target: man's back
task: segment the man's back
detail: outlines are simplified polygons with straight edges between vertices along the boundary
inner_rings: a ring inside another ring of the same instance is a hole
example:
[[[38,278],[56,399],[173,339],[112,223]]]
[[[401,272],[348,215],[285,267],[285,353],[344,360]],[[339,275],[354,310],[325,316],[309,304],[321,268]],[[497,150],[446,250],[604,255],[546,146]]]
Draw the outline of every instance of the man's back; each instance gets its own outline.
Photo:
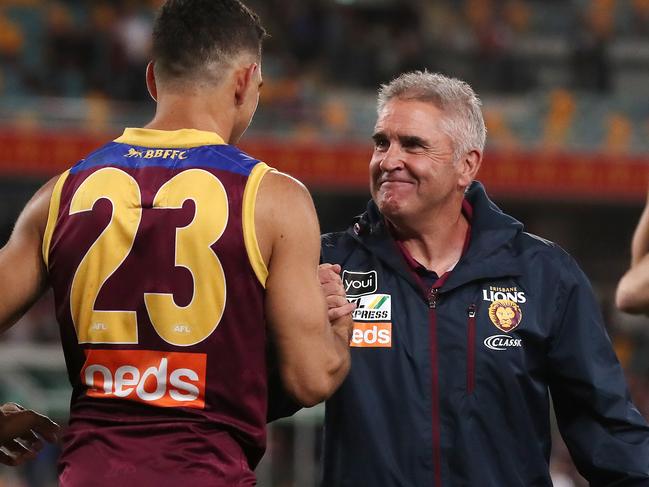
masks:
[[[175,483],[168,475],[182,450],[184,479],[204,476],[236,482],[253,477],[247,466],[254,467],[263,453],[265,438],[266,393],[264,289],[267,270],[258,248],[254,228],[254,206],[258,185],[269,168],[222,141],[216,134],[191,130],[169,132],[129,128],[122,137],[89,156],[61,177],[54,191],[43,249],[56,299],[56,305],[73,393],[70,427],[65,437],[61,481],[77,485],[82,483],[75,473],[82,470],[85,480],[97,486],[96,476],[116,477],[128,482],[151,481],[151,470],[166,472],[163,482]],[[142,455],[156,459],[157,469],[140,464]],[[192,458],[191,451],[204,452]]]
[[[257,107],[261,85],[261,46],[265,31],[256,15],[238,0],[166,0],[155,20],[152,42],[153,59],[146,70],[146,85],[156,104],[156,113],[146,129],[129,130],[115,143],[109,144],[36,193],[19,217],[9,242],[0,251],[0,332],[10,328],[48,286],[53,286],[73,393],[70,425],[60,466],[62,486],[147,485],[254,485],[253,469],[263,452],[266,411],[266,330],[270,331],[283,389],[300,404],[309,407],[331,396],[349,370],[350,305],[329,315],[325,296],[318,280],[319,228],[313,202],[305,187],[290,177],[273,171],[232,147],[248,128]]]

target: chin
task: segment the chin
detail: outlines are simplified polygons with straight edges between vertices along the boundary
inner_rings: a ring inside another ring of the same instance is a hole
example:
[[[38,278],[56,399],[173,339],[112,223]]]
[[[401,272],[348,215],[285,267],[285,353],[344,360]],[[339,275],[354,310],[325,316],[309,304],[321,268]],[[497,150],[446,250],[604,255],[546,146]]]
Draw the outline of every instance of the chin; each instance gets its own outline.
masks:
[[[387,217],[395,217],[399,215],[403,212],[403,207],[402,203],[394,199],[387,199],[383,198],[377,202],[377,205],[382,214]]]

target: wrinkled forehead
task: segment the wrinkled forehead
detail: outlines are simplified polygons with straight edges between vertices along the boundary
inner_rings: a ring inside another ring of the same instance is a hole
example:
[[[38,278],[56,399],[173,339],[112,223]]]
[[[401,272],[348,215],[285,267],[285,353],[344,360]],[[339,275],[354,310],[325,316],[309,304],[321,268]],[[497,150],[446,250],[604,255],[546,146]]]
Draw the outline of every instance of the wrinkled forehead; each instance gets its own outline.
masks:
[[[444,135],[442,130],[447,114],[433,103],[419,100],[392,99],[385,104],[378,114],[374,129],[375,133],[380,133],[389,136],[416,136],[429,139]]]

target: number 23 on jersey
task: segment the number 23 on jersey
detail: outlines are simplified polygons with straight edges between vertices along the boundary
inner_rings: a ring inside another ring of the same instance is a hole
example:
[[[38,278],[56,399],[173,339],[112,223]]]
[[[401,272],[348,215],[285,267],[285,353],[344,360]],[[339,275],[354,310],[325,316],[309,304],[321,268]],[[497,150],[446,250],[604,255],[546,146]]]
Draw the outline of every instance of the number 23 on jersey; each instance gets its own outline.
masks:
[[[226,301],[226,282],[222,265],[211,247],[222,235],[228,222],[228,200],[224,186],[216,176],[202,169],[189,169],[174,176],[161,187],[154,197],[152,211],[159,209],[180,209],[187,200],[194,200],[195,212],[193,219],[187,226],[176,228],[174,246],[176,267],[184,267],[190,272],[193,280],[193,295],[188,305],[183,307],[176,305],[173,294],[145,292],[143,297],[148,317],[159,336],[172,345],[189,346],[203,341],[213,333],[221,319]],[[72,197],[69,215],[92,211],[95,203],[101,199],[108,199],[112,205],[111,220],[83,257],[74,275],[70,295],[70,308],[79,343],[138,344],[137,312],[133,310],[95,310],[97,298],[103,286],[125,261],[131,252],[142,218],[141,192],[137,181],[125,171],[111,167],[98,170],[83,181]]]

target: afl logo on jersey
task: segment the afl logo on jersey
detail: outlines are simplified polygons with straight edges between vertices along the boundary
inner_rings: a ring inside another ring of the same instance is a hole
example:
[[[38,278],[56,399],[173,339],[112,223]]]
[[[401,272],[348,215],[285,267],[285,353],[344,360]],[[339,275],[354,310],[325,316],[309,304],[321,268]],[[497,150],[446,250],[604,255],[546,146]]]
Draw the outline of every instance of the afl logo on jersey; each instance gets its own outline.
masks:
[[[353,298],[354,297],[358,297],[374,293],[377,289],[377,271],[361,272],[356,272],[344,270],[342,277],[343,283],[347,297]]]
[[[518,304],[510,300],[505,299],[492,302],[488,309],[489,318],[496,327],[502,331],[507,333],[513,330],[520,324],[522,317],[522,312]]]

